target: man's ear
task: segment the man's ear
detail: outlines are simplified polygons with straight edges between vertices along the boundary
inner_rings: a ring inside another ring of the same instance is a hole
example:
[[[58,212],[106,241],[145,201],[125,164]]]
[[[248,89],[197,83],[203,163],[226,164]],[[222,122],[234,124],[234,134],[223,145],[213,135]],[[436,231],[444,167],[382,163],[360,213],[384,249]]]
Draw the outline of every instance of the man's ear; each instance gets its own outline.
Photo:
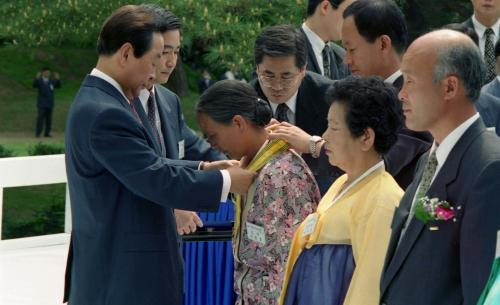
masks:
[[[121,46],[117,53],[118,55],[118,62],[121,67],[125,66],[126,62],[129,60],[130,56],[134,56],[134,49],[132,45],[128,42]]]
[[[442,91],[443,96],[445,100],[449,100],[454,98],[458,93],[459,87],[460,82],[457,76],[453,75],[450,75],[443,78],[440,83]]]
[[[391,38],[387,35],[381,35],[380,38],[380,47],[382,51],[388,51],[392,49],[392,42]]]

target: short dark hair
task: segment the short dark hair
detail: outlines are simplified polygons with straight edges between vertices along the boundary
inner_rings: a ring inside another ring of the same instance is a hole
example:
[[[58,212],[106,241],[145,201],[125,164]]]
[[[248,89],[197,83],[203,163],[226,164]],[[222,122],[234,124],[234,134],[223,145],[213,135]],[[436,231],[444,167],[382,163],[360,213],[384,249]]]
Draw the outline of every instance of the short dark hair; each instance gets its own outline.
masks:
[[[454,30],[463,33],[470,37],[477,46],[479,46],[479,37],[475,30],[473,28],[463,25],[465,24],[459,23],[449,23],[451,24],[444,25],[441,29],[445,29]]]
[[[306,14],[307,12],[307,17],[313,16],[319,4],[323,2],[323,0],[309,0],[308,2],[307,9]],[[330,3],[334,9],[337,9],[344,0],[329,0]]]
[[[260,99],[258,95],[252,86],[246,83],[236,80],[222,80],[209,87],[201,96],[196,106],[196,111],[206,115],[216,122],[222,124],[229,125],[235,115],[240,115],[248,120],[255,126],[263,128],[268,124],[272,116],[272,111],[268,103]]]
[[[97,42],[97,50],[99,55],[111,55],[115,53],[127,42],[133,46],[134,50],[134,56],[138,58],[142,57],[146,52],[150,50],[152,43],[153,33],[158,31],[155,22],[155,14],[149,9],[135,5],[126,5],[117,9],[107,18],[102,27]]]
[[[169,31],[178,30],[180,31],[182,27],[182,23],[180,19],[174,14],[170,11],[155,4],[142,4],[141,7],[151,10],[155,16],[155,21],[157,28],[158,32],[164,33]]]
[[[43,72],[44,71],[51,71],[51,69],[47,66],[43,66],[45,67],[42,67],[41,71]]]
[[[495,45],[495,57],[496,57],[500,56],[500,40],[497,40],[496,44]]]
[[[403,127],[403,119],[402,108],[395,89],[392,85],[385,83],[380,77],[368,77],[350,76],[331,84],[326,94],[327,100],[333,104],[338,103],[344,106],[346,114],[345,121],[352,136],[356,138],[362,135],[367,128],[373,129],[375,133],[374,149],[377,153],[382,154],[386,153],[396,142],[398,137],[398,131]]]
[[[398,54],[402,54],[406,50],[408,43],[408,33],[404,15],[398,6],[391,0],[357,0],[347,7],[343,14],[343,18],[345,19],[352,15],[357,29],[361,36],[371,44],[379,37],[383,35],[389,36],[395,49]]]
[[[295,64],[300,69],[304,67],[306,63],[306,43],[304,34],[291,25],[276,25],[265,28],[256,38],[254,46],[254,60],[256,65],[260,64],[263,60],[263,56],[276,57],[295,56]]]

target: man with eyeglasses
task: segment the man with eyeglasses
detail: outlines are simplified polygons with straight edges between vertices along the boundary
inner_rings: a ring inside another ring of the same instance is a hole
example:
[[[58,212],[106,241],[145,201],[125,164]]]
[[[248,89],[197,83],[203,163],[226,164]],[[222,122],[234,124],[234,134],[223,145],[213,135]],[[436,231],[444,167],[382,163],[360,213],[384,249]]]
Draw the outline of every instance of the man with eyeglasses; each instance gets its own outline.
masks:
[[[295,125],[312,135],[322,134],[327,129],[327,115],[329,106],[325,99],[326,90],[333,81],[313,72],[306,71],[306,43],[304,34],[291,25],[276,25],[263,30],[256,39],[254,47],[254,58],[256,66],[257,79],[251,83],[262,98],[268,101],[272,109],[274,118],[285,124]],[[340,169],[330,166],[325,155],[319,158],[319,150],[315,147],[323,140],[317,136],[313,136],[310,140],[308,153],[302,155],[304,159],[311,169],[317,181],[322,195],[326,192],[333,181],[342,173]]]
[[[307,17],[300,30],[306,35],[307,57],[307,70],[320,74],[333,80],[341,79],[350,74],[347,66],[343,62],[345,50],[333,42],[341,40],[341,28],[343,19],[342,17],[343,11],[355,0],[309,0],[307,7]]]

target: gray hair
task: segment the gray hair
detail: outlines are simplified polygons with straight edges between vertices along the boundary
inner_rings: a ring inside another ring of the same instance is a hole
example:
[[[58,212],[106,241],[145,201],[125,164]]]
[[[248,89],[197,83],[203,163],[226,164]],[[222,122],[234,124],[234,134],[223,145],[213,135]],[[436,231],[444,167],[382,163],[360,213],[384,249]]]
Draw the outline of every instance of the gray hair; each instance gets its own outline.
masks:
[[[437,58],[433,73],[433,82],[436,83],[438,82],[448,75],[456,75],[462,83],[464,87],[466,95],[473,103],[478,99],[484,80],[484,77],[486,72],[483,60],[480,53],[479,48],[471,41],[466,43],[462,42],[458,43],[444,44],[437,48]]]

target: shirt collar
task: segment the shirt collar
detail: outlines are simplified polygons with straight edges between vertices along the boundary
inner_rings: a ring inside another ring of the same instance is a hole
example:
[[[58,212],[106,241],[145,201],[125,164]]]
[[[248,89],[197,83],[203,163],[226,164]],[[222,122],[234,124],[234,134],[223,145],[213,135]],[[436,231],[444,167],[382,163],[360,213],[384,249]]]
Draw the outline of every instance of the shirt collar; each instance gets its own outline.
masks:
[[[484,36],[484,32],[485,32],[487,28],[477,20],[477,19],[474,14],[472,17],[472,19],[473,25],[480,39]],[[491,28],[493,31],[495,35],[495,37],[498,37],[499,33],[500,23],[500,18],[498,18],[495,24],[491,26]]]
[[[319,54],[321,55],[323,50],[325,46],[325,42],[313,31],[305,24],[307,23],[302,23],[302,28],[312,46],[313,50],[314,50],[315,54]]]
[[[292,113],[295,114],[296,110],[296,100],[298,92],[298,89],[293,96],[286,102],[286,104]],[[276,110],[279,104],[270,101],[270,105],[272,109],[273,115],[276,113]]]
[[[153,86],[151,90],[150,90],[143,88],[140,92],[139,97],[138,97],[142,105],[146,112],[147,112],[147,103],[150,96],[150,94],[155,94],[155,86]]]
[[[402,74],[402,72],[398,69],[383,82],[388,83],[392,85]]]
[[[127,101],[130,103],[131,101],[127,98],[122,89],[121,85],[115,80],[111,77],[105,73],[96,68],[95,68],[91,71],[90,75],[100,78],[105,81],[107,82],[117,89],[122,95],[125,99]]]
[[[451,132],[451,133],[446,136],[442,143],[438,145],[435,140],[431,148],[431,152],[436,150],[436,156],[438,163],[439,168],[443,165],[452,149],[468,128],[479,118],[479,114],[477,113],[465,121]]]

